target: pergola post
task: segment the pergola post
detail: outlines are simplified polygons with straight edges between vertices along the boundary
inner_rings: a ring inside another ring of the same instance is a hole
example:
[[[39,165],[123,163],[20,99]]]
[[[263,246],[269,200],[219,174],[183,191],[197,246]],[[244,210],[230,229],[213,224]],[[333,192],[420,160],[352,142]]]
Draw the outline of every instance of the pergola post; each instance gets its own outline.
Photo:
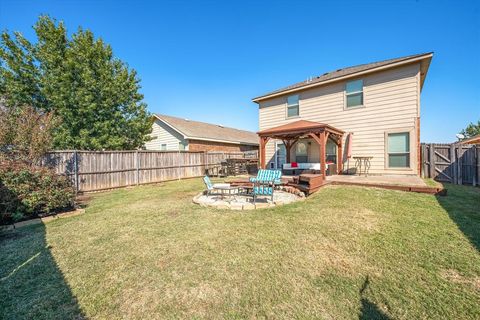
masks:
[[[340,137],[338,138],[337,151],[337,174],[342,174],[343,170],[343,154],[342,137]]]
[[[260,137],[259,150],[259,154],[260,168],[265,169],[266,169],[266,145],[269,139],[268,137]]]
[[[320,134],[319,144],[320,150],[320,170],[324,180],[326,177],[326,136],[325,131],[322,131]]]

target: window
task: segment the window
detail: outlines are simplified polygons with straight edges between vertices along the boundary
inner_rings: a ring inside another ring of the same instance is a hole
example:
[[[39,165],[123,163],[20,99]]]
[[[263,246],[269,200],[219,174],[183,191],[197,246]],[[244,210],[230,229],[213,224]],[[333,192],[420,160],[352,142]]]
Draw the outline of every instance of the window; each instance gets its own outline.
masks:
[[[354,80],[356,81],[351,81],[346,83],[346,108],[361,106],[363,105],[363,80]]]
[[[186,150],[186,147],[184,142],[179,142],[179,150],[182,151]]]
[[[167,145],[165,144],[161,144],[161,151],[166,151],[167,149]]]
[[[308,161],[308,147],[306,142],[297,142],[296,145],[296,149],[295,156],[296,162],[303,163],[307,163]]]
[[[333,141],[330,139],[327,140],[326,149],[326,161],[329,162],[337,163],[337,156],[336,158],[337,150],[337,146],[334,141]]]
[[[409,147],[410,143],[409,132],[404,132],[402,133],[392,133],[388,134],[388,166],[391,168],[410,168],[410,152]]]
[[[299,96],[297,95],[293,95],[295,96],[289,96],[287,99],[287,118],[292,117],[299,116]]]

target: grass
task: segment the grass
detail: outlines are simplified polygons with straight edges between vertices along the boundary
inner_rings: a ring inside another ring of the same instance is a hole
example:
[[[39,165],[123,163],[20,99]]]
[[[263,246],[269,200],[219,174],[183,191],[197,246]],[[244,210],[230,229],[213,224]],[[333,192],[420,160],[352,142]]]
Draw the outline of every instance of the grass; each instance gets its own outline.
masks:
[[[423,179],[425,183],[428,187],[441,187],[442,185],[442,184],[438,182],[431,178],[425,178]]]
[[[176,318],[241,319],[245,318],[398,319],[450,318],[475,319],[480,313],[480,212],[480,188],[450,186],[447,197],[359,187],[327,186],[303,202],[272,209],[243,212],[217,210],[194,205],[190,199],[203,188],[201,181],[196,179],[95,194],[85,214],[28,227],[0,235],[0,319],[61,319]]]

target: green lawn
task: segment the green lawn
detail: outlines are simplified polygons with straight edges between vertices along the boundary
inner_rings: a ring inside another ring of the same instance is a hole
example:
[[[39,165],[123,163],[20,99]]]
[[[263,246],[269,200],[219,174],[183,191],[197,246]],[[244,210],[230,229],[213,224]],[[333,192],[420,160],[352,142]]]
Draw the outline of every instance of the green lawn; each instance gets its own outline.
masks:
[[[357,187],[327,186],[303,202],[277,208],[243,212],[215,210],[194,205],[191,198],[202,189],[201,179],[196,179],[95,194],[84,215],[54,220],[43,225],[25,227],[0,235],[0,319],[63,319],[80,318],[107,319],[126,318],[147,319],[194,318],[223,319],[264,318],[287,319],[295,318],[352,319],[478,319],[480,311],[480,188],[447,185],[449,196],[437,198],[430,195]]]

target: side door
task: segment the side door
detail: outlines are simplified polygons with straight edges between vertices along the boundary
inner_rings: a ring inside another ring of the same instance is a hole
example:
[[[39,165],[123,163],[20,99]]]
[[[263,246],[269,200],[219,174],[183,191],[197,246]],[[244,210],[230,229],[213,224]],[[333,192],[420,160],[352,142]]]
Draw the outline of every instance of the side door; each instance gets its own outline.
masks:
[[[276,169],[281,169],[283,168],[283,164],[286,163],[286,149],[284,144],[280,142],[276,142],[276,151],[275,155],[276,161]]]

